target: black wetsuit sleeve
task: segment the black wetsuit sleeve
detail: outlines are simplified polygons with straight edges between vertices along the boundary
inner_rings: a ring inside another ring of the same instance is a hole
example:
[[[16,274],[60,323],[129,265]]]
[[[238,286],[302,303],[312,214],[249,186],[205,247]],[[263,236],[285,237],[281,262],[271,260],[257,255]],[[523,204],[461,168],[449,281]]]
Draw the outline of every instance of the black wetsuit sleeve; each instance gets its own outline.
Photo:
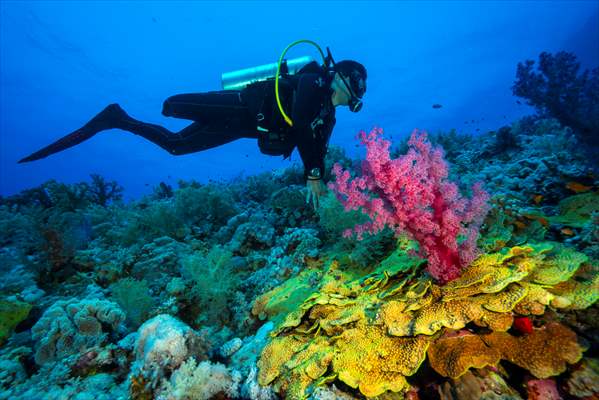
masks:
[[[292,114],[292,118],[295,138],[300,156],[304,165],[304,174],[306,178],[310,170],[316,168],[320,168],[321,177],[324,173],[324,159],[326,151],[326,139],[321,136],[319,129],[313,130],[311,126],[312,122],[319,116],[324,98],[323,97],[325,92],[319,84],[322,80],[319,81],[320,74],[307,73],[301,75],[299,79]]]

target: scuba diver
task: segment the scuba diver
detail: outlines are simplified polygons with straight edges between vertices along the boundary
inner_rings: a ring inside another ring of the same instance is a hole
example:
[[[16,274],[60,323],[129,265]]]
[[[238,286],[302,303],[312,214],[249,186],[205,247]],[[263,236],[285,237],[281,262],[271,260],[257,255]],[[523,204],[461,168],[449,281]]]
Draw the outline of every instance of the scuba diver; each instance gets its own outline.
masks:
[[[327,57],[319,50],[325,62],[321,65],[314,61],[306,63],[291,74],[289,65],[283,58],[289,48],[300,42],[312,42],[304,40],[292,43],[282,54],[277,67],[276,76],[242,85],[241,90],[227,90],[175,95],[166,99],[163,104],[162,115],[194,121],[178,132],[172,132],[161,126],[136,120],[130,116],[117,104],[110,104],[81,128],[19,161],[21,163],[38,160],[76,145],[92,137],[99,132],[110,129],[119,129],[134,133],[158,145],[173,155],[182,155],[201,151],[225,144],[241,138],[253,138],[257,140],[261,152],[268,155],[281,155],[288,158],[296,146],[303,163],[307,189],[306,202],[311,202],[316,209],[319,205],[319,198],[327,191],[323,182],[324,168],[324,159],[335,122],[335,107],[345,105],[353,112],[358,112],[362,107],[362,97],[366,90],[367,72],[363,65],[355,61],[346,60],[335,63],[329,49]],[[290,118],[284,111],[290,110]]]

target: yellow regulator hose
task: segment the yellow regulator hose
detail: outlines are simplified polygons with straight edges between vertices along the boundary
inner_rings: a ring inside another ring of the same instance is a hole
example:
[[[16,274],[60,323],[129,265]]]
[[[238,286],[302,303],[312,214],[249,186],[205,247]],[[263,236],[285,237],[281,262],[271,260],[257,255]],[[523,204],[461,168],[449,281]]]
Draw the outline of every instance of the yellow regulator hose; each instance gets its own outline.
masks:
[[[289,116],[285,112],[283,108],[280,100],[279,91],[279,80],[281,65],[284,58],[289,49],[300,43],[308,43],[314,45],[318,50],[323,60],[323,65],[327,62],[324,54],[322,50],[318,44],[310,40],[303,39],[294,42],[288,45],[283,52],[280,57],[278,62],[277,71],[275,79],[275,92],[277,104],[280,111],[285,120],[292,128],[293,122]]]

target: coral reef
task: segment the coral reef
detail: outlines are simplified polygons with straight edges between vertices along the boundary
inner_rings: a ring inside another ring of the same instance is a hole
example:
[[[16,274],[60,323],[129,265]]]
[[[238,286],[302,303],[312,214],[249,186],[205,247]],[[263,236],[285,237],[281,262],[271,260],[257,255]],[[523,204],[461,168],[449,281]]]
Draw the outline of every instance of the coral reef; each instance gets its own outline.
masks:
[[[474,368],[480,369],[488,365],[496,366],[500,360],[504,359],[529,371],[536,377],[542,379],[558,375],[565,371],[567,363],[575,365],[582,357],[583,348],[577,343],[576,334],[568,328],[556,323],[550,323],[545,326],[535,330],[529,334],[522,337],[515,337],[505,332],[493,332],[489,334],[477,335],[467,333],[435,341],[428,349],[428,355],[432,368],[441,375],[455,379],[466,373],[469,369]]]
[[[283,399],[505,399],[596,398],[599,394],[597,356],[599,337],[599,183],[592,159],[580,151],[588,141],[583,128],[570,124],[552,108],[558,100],[571,120],[593,105],[594,72],[580,75],[573,57],[545,56],[540,73],[523,64],[518,76],[540,113],[474,136],[457,130],[401,138],[394,150],[377,129],[360,137],[367,148],[366,160],[349,159],[342,149],[331,146],[325,163],[338,165],[324,173],[332,188],[315,211],[307,203],[302,169],[297,166],[221,182],[180,181],[178,187],[162,182],[145,197],[125,202],[119,185],[94,174],[90,181],[66,184],[53,180],[0,201],[0,399],[218,399],[268,400]],[[562,99],[546,98],[554,89],[568,95]],[[362,240],[342,233],[357,228]],[[562,88],[552,88],[553,82],[570,81]]]

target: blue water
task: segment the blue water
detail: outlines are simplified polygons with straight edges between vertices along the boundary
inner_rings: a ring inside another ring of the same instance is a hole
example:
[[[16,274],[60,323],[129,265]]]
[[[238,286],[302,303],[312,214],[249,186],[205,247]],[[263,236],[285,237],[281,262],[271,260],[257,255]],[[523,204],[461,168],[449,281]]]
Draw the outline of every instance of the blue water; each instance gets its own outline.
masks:
[[[331,142],[355,153],[355,133],[377,124],[396,137],[406,136],[414,127],[431,131],[455,129],[468,134],[494,129],[532,111],[529,107],[517,103],[511,92],[517,63],[526,59],[537,59],[540,52],[572,51],[585,67],[596,66],[599,62],[599,1],[413,2],[126,2],[51,1],[17,2],[1,1],[0,10],[0,195],[10,195],[53,178],[67,183],[88,180],[91,173],[100,174],[125,186],[128,199],[150,192],[152,186],[162,181],[175,185],[178,179],[223,179],[288,166],[289,161],[263,155],[252,140],[245,139],[200,153],[175,157],[147,141],[123,131],[107,131],[74,148],[34,163],[16,164],[17,160],[81,126],[108,103],[119,102],[132,117],[178,130],[190,122],[161,116],[162,101],[173,94],[219,90],[221,72],[276,61],[287,44],[297,39],[311,39],[331,49],[336,59],[355,59],[367,66],[369,77],[364,110],[357,115],[338,108],[336,125]],[[295,47],[290,55],[317,54],[312,47]],[[293,153],[292,162],[300,163],[298,153]]]

